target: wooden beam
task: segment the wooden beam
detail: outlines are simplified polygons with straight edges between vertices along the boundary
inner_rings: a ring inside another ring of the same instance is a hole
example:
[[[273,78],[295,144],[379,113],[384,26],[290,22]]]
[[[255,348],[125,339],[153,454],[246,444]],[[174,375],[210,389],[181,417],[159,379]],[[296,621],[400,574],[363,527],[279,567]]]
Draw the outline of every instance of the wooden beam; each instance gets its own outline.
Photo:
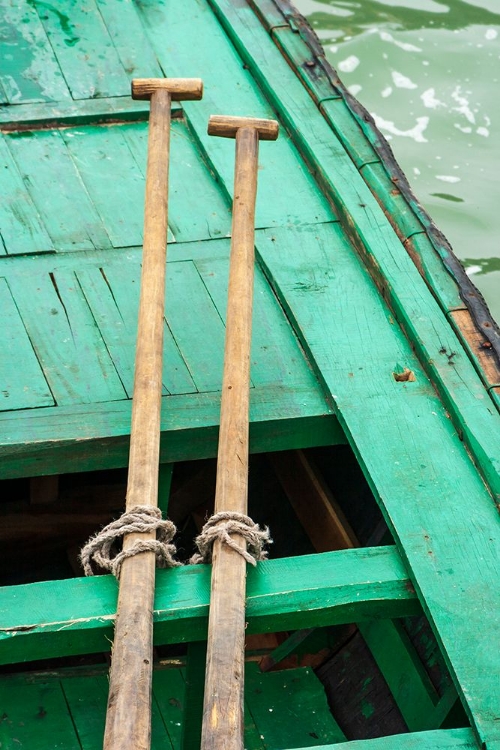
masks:
[[[401,734],[373,739],[367,739],[337,744],[318,746],[316,750],[478,750],[479,746],[475,741],[473,733],[469,727],[462,729],[438,730],[414,733]]]
[[[248,571],[247,606],[247,633],[272,632],[309,627],[348,623],[365,619],[409,616],[420,612],[420,607],[398,555],[393,546],[344,551],[265,561]],[[117,584],[112,576],[99,576],[0,588],[0,664],[7,664],[65,655],[109,651],[116,608]],[[187,566],[182,568],[158,572],[154,613],[156,645],[206,639],[211,569],[207,566]]]

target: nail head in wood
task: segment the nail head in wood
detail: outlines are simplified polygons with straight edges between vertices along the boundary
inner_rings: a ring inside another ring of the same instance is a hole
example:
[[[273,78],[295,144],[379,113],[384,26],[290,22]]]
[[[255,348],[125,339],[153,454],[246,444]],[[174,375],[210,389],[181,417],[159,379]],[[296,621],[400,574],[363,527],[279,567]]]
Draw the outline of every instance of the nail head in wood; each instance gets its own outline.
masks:
[[[243,128],[249,128],[257,130],[258,134],[260,140],[277,140],[279,129],[279,125],[277,121],[257,118],[229,116],[221,115],[212,115],[209,119],[208,130],[208,134],[228,138],[235,138],[238,131]]]
[[[162,90],[168,91],[172,100],[176,101],[183,100],[198,100],[202,98],[203,94],[203,83],[201,79],[193,78],[167,78],[165,79],[147,78],[141,79],[134,79],[131,84],[131,94],[133,99],[143,100],[150,99],[152,95],[155,91]]]

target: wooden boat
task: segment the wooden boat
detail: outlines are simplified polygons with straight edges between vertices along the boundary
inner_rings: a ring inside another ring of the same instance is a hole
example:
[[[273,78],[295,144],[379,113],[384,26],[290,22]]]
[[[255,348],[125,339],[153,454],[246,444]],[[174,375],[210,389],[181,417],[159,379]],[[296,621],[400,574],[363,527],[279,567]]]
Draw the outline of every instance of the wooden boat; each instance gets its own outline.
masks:
[[[178,557],[188,559],[196,532],[212,509],[220,396],[233,170],[233,144],[206,137],[208,115],[221,112],[278,118],[282,132],[276,144],[263,144],[256,219],[256,291],[252,358],[250,512],[275,537],[271,558],[248,572],[247,605],[246,748],[346,747],[354,749],[500,748],[499,570],[500,340],[498,327],[445,240],[413,195],[388,146],[365,111],[344,88],[304,19],[284,0],[70,1],[3,0],[0,158],[1,370],[2,588],[0,602],[0,743],[2,748],[101,748],[117,584],[110,575],[82,579],[76,554],[87,537],[122,511],[125,489],[141,247],[148,106],[129,97],[132,76],[203,76],[205,99],[175,105],[173,115],[168,278],[159,502],[179,526]],[[197,748],[199,739],[210,570],[202,564],[156,573],[153,747]]]

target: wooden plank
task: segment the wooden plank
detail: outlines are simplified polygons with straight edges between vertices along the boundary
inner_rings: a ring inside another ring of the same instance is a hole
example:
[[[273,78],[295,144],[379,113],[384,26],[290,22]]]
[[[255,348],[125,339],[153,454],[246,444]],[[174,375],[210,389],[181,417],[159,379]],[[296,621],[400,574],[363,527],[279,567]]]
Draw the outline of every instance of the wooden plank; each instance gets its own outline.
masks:
[[[139,300],[140,264],[133,263],[115,263],[103,265],[101,275],[105,276],[115,304],[124,323],[125,329],[130,332],[130,338],[124,342],[126,346],[132,347],[132,358],[134,356],[137,326],[137,319]],[[164,330],[163,379],[164,393],[176,394],[195,393],[196,389],[193,379],[174,339],[169,326],[165,323]],[[167,263],[167,284],[166,303],[168,304],[170,289],[169,281],[170,277],[169,263]],[[99,300],[94,297],[91,306],[98,316]]]
[[[262,562],[248,573],[247,604],[248,633],[270,632],[378,618],[407,616],[419,612],[419,606],[395,548],[380,547],[287,558]],[[110,576],[92,577],[1,588],[0,608],[0,664],[81,653],[108,651],[116,607],[117,587],[115,579]],[[206,639],[210,584],[210,569],[206,566],[188,566],[167,571],[158,570],[154,613],[155,642],[159,644],[194,641]]]
[[[109,238],[69,154],[63,139],[58,131],[42,131],[35,134],[27,130],[5,136],[6,141],[26,184],[26,191],[33,201],[37,213],[42,216],[53,244],[53,248],[58,251],[101,249],[111,246]],[[48,189],[52,184],[57,175],[57,189]]]
[[[122,0],[118,3],[114,0],[96,0],[96,5],[106,27],[111,40],[126,74],[131,81],[133,77],[154,78],[163,78],[164,75],[152,50],[151,45],[145,34],[140,17],[132,0]]]
[[[153,747],[163,747],[165,742],[165,729],[167,736],[167,748],[169,741],[171,747],[177,750],[181,749],[181,735],[183,718],[189,709],[186,703],[186,685],[184,677],[184,669],[172,668],[154,669],[153,674]],[[157,710],[163,724],[163,740],[161,744],[155,745],[154,737],[155,727],[155,716]]]
[[[5,94],[6,102],[18,105],[23,102],[63,101],[70,99],[70,94],[59,66],[33,4],[25,0],[19,0],[13,3],[8,0],[0,0],[0,11],[2,25],[0,31],[0,55],[2,62],[0,73],[0,84]]]
[[[0,439],[0,478],[76,472],[128,466],[130,419],[130,400],[78,406],[38,409],[30,414],[29,421],[25,410],[0,416],[2,431]],[[266,386],[252,390],[250,441],[250,452],[261,452],[344,443],[346,438],[319,391],[301,387],[285,388]],[[178,395],[163,398],[161,453],[161,462],[171,462],[212,457],[216,455],[220,405],[220,393]]]
[[[169,263],[167,267],[166,317],[172,334],[199,392],[221,391],[224,347],[224,325],[193,262]]]
[[[183,714],[181,742],[177,746],[183,750],[199,750],[201,742],[201,732],[203,712],[203,704],[205,677],[205,669],[207,649],[206,641],[188,643],[187,653],[185,705]]]
[[[491,674],[491,653],[488,645],[499,627],[494,618],[500,610],[500,592],[496,602],[497,549],[500,544],[500,532],[495,505],[439,399],[410,346],[388,312],[369,277],[337,226],[316,227],[315,241],[308,242],[302,230],[269,230],[268,247],[257,245],[287,313],[336,404],[337,413],[409,567],[425,611],[444,650],[454,680],[480,736],[492,740],[498,731],[494,720],[498,707],[499,691],[485,689],[484,674]],[[415,381],[397,382],[393,377],[398,365],[414,372]],[[289,249],[301,246],[300,266]],[[401,503],[402,493],[412,498],[412,503]],[[322,282],[319,287],[311,282],[319,278]],[[361,399],[369,408],[359,409]],[[373,435],[381,436],[374,446]]]
[[[306,742],[310,748],[322,745],[326,742],[341,742],[345,740],[345,736],[329,711],[323,687],[311,668],[300,668],[262,674],[257,663],[247,663],[245,671],[246,690],[245,695],[246,708],[252,717],[265,747],[280,747],[295,748]]]
[[[27,750],[32,747],[41,750],[82,750],[79,740],[68,712],[60,681],[40,681],[34,684],[23,684],[5,677],[0,681],[0,704],[2,711],[2,720],[0,724],[0,739],[2,750]]]
[[[68,271],[57,271],[50,275],[34,273],[30,275],[14,276],[10,279],[11,290],[31,341],[57,404],[88,403],[121,399],[126,395],[80,288],[75,274]]]
[[[251,358],[251,373],[252,383],[256,386],[276,384],[280,383],[284,385],[300,382],[314,384],[314,376],[311,371],[302,367],[303,356],[295,336],[291,334],[290,326],[260,268],[256,266],[254,283],[254,304]],[[194,261],[212,300],[224,321],[226,317],[228,270],[228,259],[207,258]]]
[[[5,278],[0,278],[0,306],[2,321],[0,328],[0,381],[1,385],[0,398],[0,411],[38,407],[45,407],[54,404],[54,400],[12,296]],[[19,368],[20,360],[24,366]]]
[[[209,116],[215,112],[238,112],[264,118],[274,118],[274,112],[264,98],[229,41],[225,37],[208,6],[195,0],[185,0],[182,5],[163,6],[152,0],[141,0],[140,9],[147,32],[160,63],[172,75],[203,76],[205,87],[204,99],[193,107],[191,102],[184,102],[184,111],[210,163],[222,177],[228,193],[232,195],[234,164],[234,144],[224,139],[210,139],[206,132],[206,124]],[[283,132],[276,143],[261,145],[261,161],[265,167],[260,170],[256,214],[256,227],[263,227],[331,220],[335,218],[328,204],[317,191],[311,176],[301,163],[287,135]]]
[[[278,50],[268,44],[268,36],[249,7],[235,6],[227,0],[209,0],[224,28],[289,130],[310,168],[317,176],[319,185],[331,198],[351,241],[361,255],[388,301],[399,324],[403,327],[434,382],[457,428],[462,431],[463,437],[494,494],[500,496],[500,416],[488,408],[488,398],[474,368],[429,290],[422,282],[417,269],[409,257],[401,252],[401,244],[392,227],[341,145],[331,137],[331,131],[298,79],[290,76],[290,69]],[[451,368],[443,350],[457,354]]]
[[[105,125],[98,128],[86,126],[80,128],[60,131],[79,172],[81,178],[102,220],[114,247],[142,246],[144,199],[144,176],[132,155],[119,125]]]
[[[448,750],[478,750],[479,746],[475,741],[472,731],[468,728],[460,729],[438,730],[405,734],[401,734],[373,739],[368,739],[321,746],[320,750]],[[306,750],[305,746],[300,750]]]
[[[86,99],[129,94],[129,81],[118,55],[94,0],[82,0],[71,5],[71,17],[59,9],[41,0],[34,0],[33,4],[36,8],[63,73],[73,99]]]
[[[8,254],[48,252],[53,251],[53,245],[48,235],[42,220],[29,195],[20,173],[7,145],[5,138],[0,136],[0,189],[3,199],[0,205],[0,235],[3,242],[3,247],[0,243],[0,255],[4,254],[5,249]]]
[[[88,675],[79,677],[75,676],[62,677],[61,684],[67,706],[66,713],[73,723],[79,739],[81,750],[100,750],[104,733],[106,708],[108,688],[108,680],[106,674],[97,674],[96,676]]]

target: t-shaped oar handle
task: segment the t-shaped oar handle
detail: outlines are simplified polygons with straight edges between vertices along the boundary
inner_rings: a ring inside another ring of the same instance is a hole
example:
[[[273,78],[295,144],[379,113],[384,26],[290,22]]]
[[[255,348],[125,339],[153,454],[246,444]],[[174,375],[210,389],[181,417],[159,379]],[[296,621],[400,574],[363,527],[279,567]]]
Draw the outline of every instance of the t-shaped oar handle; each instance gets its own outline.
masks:
[[[135,506],[157,506],[159,459],[166,256],[168,207],[168,177],[171,107],[171,100],[200,99],[204,90],[201,79],[137,79],[132,82],[132,98],[151,100],[149,124],[146,178],[143,254],[135,369],[126,510],[130,511]],[[105,750],[150,748],[151,718],[152,637],[153,632],[152,619],[155,579],[155,550],[129,557],[123,561],[120,575],[118,607],[113,648],[104,746]],[[138,542],[155,540],[156,532],[126,534],[123,544],[124,550],[128,550]]]
[[[259,140],[275,140],[278,135],[278,123],[271,120],[217,115],[209,119],[208,134],[236,139],[236,155],[230,264],[217,472],[215,513],[227,511],[247,515],[250,358],[254,264],[254,225],[257,182]],[[201,750],[243,750],[243,736],[244,649],[246,560],[228,546],[216,539],[213,549],[213,558]],[[242,549],[246,549],[246,539],[235,533],[231,538]]]

